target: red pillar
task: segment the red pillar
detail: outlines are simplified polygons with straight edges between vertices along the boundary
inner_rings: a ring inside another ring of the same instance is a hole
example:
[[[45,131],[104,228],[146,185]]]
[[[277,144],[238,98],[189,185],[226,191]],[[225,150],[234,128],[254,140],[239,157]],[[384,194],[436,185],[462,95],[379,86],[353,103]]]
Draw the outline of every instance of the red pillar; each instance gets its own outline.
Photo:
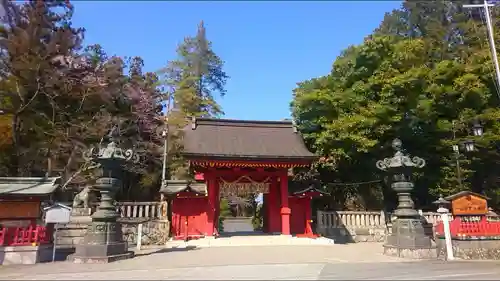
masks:
[[[281,216],[281,234],[284,235],[290,235],[290,219],[291,209],[289,208],[288,199],[288,177],[287,173],[283,173],[285,174],[280,175],[280,186],[281,204],[281,208],[280,212]]]
[[[264,233],[268,233],[270,232],[269,227],[269,206],[268,199],[269,201],[268,195],[269,197],[268,193],[264,193],[263,195],[263,199],[262,210],[264,215],[263,216],[263,231]]]
[[[276,176],[271,179],[271,183],[269,193],[267,197],[267,203],[266,201],[267,206],[268,220],[268,233],[277,233],[281,231],[281,227],[280,222],[281,221],[280,214],[280,204],[279,191],[280,187]]]
[[[216,223],[216,206],[217,200],[216,183],[216,179],[215,174],[211,173],[207,175],[206,174],[208,202],[207,219],[208,219],[206,229],[206,235],[209,236],[213,236]]]
[[[306,203],[306,225],[305,234],[310,236],[314,236],[314,233],[311,226],[312,214],[311,202],[312,198],[310,197],[306,197],[308,198],[304,198],[304,199]]]
[[[218,229],[219,225],[218,225],[220,213],[220,187],[219,178],[217,177],[213,180],[215,181],[214,186],[215,184],[215,214],[214,218],[215,222],[214,225],[214,229],[213,233],[217,236],[219,235]]]

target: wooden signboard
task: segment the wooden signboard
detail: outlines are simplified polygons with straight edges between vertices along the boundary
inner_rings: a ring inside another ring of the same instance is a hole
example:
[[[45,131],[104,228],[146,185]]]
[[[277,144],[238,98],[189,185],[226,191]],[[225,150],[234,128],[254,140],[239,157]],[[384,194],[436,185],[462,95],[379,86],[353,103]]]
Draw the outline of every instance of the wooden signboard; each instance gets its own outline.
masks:
[[[57,203],[44,209],[45,215],[43,220],[47,223],[53,223],[57,224],[58,223],[65,224],[70,222],[70,220],[72,208],[69,207],[62,204]]]
[[[41,213],[40,206],[40,202],[35,202],[37,201],[32,202],[14,201],[0,201],[0,219],[8,219],[31,218],[39,218]]]
[[[456,198],[452,200],[452,215],[486,215],[488,212],[487,200],[479,196],[472,194],[467,194]]]

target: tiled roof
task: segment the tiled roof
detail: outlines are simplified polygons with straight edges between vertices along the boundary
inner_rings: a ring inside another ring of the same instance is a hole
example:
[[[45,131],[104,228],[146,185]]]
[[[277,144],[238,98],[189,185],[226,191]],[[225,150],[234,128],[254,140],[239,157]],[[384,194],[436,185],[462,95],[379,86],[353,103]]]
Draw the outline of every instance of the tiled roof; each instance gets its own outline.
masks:
[[[254,121],[222,119],[202,118],[193,118],[190,123],[184,129],[184,155],[188,157],[204,157],[238,159],[272,159],[295,160],[311,160],[317,157],[307,149],[300,134],[291,121]]]
[[[59,185],[60,181],[60,177],[45,178],[25,177],[27,178],[9,177],[0,177],[0,195],[48,195],[54,192]]]
[[[199,194],[207,194],[207,187],[205,183],[194,182],[186,180],[167,180],[165,186],[164,186],[160,189],[160,193],[164,193],[169,195],[176,194],[180,192],[193,192]]]

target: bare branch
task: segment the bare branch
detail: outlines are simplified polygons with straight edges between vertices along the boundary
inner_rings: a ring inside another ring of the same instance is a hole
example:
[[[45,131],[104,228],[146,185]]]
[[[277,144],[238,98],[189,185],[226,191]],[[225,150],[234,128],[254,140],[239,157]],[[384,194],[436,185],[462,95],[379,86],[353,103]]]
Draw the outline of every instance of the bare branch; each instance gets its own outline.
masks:
[[[88,166],[88,165],[86,162],[83,166],[74,173],[73,173],[71,177],[67,179],[65,183],[61,187],[63,190],[66,189],[69,184],[79,175],[83,172],[99,168],[100,166],[100,164],[96,164]]]
[[[17,110],[16,114],[18,115],[22,113],[35,99],[38,95],[41,89],[40,78],[37,78],[36,80],[37,84],[37,88],[35,92],[31,98],[29,99],[27,103],[26,103]],[[18,82],[16,82],[16,85],[19,97],[24,103],[24,99],[21,94]]]

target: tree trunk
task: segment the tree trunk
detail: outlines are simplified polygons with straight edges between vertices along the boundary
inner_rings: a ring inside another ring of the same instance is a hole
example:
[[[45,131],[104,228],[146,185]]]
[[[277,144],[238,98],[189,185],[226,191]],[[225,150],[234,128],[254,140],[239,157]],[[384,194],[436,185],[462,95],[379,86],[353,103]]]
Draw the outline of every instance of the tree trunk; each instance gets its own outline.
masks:
[[[51,149],[49,148],[47,152],[47,166],[46,177],[50,177],[52,174],[53,165],[52,160]]]
[[[20,126],[19,115],[15,114],[12,119],[12,151],[10,159],[9,172],[11,176],[20,176],[19,164],[20,162],[20,153],[19,138],[20,140],[19,131]]]

